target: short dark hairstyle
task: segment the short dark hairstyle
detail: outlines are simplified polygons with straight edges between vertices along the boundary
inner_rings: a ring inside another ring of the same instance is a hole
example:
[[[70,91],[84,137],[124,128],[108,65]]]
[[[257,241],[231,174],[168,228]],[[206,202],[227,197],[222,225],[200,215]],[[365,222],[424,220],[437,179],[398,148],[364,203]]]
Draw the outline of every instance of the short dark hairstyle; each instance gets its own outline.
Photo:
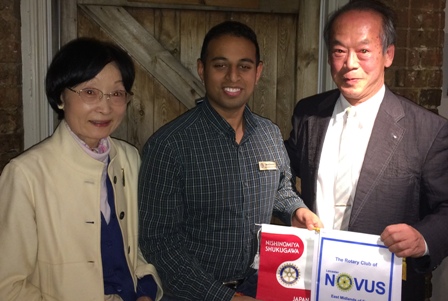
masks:
[[[124,86],[127,92],[130,92],[135,78],[135,71],[133,62],[131,58],[126,52],[116,45],[111,43],[91,38],[77,38],[64,45],[55,55],[47,71],[45,83],[46,93],[49,103],[58,115],[59,119],[64,119],[64,111],[57,106],[62,104],[61,95],[64,89],[73,87],[81,83],[93,79],[108,63],[115,62],[121,74]]]
[[[351,11],[372,11],[377,13],[381,16],[382,20],[382,33],[381,37],[383,53],[387,52],[387,48],[391,45],[395,44],[396,38],[396,31],[395,27],[396,17],[396,13],[382,2],[375,0],[353,0],[348,3],[337,10],[331,15],[325,26],[324,31],[324,38],[327,48],[330,49],[331,38],[332,36],[333,25],[336,19],[345,13]]]
[[[246,39],[253,43],[256,49],[256,65],[258,65],[260,61],[260,51],[259,46],[255,32],[248,26],[240,22],[234,21],[225,21],[217,25],[216,25],[209,30],[204,39],[201,51],[200,59],[204,65],[205,63],[207,54],[208,46],[211,40],[216,39],[224,35],[228,35],[245,38]]]

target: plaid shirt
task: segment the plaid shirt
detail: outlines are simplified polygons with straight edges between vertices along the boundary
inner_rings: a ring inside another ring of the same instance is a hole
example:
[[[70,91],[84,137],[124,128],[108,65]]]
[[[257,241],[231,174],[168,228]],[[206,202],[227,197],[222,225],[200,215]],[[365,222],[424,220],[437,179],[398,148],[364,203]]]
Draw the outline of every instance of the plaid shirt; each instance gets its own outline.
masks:
[[[245,132],[240,144],[235,143],[235,131],[205,100],[196,107],[162,128],[151,137],[144,147],[139,182],[140,238],[141,249],[146,259],[155,265],[167,290],[179,298],[187,300],[230,300],[235,292],[221,284],[225,281],[243,278],[255,272],[251,267],[257,248],[258,224],[270,222],[273,213],[287,224],[291,224],[291,217],[295,209],[306,206],[292,189],[289,161],[279,129],[269,120],[256,115],[246,108],[244,114]],[[259,162],[275,162],[274,170],[264,170],[260,167]]]

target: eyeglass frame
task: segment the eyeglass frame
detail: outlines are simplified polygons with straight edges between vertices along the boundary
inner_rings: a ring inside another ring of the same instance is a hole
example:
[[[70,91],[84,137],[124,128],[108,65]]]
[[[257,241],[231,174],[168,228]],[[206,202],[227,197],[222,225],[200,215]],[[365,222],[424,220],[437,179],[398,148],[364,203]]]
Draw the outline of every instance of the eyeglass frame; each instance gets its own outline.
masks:
[[[100,103],[104,96],[106,96],[106,99],[111,100],[112,98],[112,94],[119,91],[120,92],[124,92],[125,94],[126,102],[122,104],[118,104],[111,101],[110,104],[113,105],[117,106],[126,105],[130,102],[133,95],[135,95],[131,92],[127,92],[126,90],[116,90],[109,93],[105,93],[102,91],[96,88],[89,88],[81,89],[77,91],[69,87],[67,87],[67,89],[73,92],[78,94],[80,98],[84,101],[84,103],[91,105]],[[85,100],[81,95],[82,92],[88,90],[95,90],[99,92],[100,92],[100,97],[95,100],[97,101],[91,103]]]

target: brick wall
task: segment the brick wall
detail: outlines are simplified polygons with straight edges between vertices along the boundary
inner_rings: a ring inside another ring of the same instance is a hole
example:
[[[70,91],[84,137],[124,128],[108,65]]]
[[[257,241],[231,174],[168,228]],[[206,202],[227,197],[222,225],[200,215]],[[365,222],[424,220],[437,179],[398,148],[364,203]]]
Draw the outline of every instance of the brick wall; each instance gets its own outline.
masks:
[[[392,90],[411,99],[425,107],[436,112],[441,100],[443,43],[444,35],[444,10],[447,0],[382,0],[398,12],[398,38],[394,63],[386,73],[386,82]],[[7,162],[23,150],[23,127],[22,116],[20,30],[20,0],[0,0],[0,88],[2,92],[0,99],[0,171]]]
[[[9,160],[23,150],[22,92],[21,63],[20,7],[20,1],[16,0],[0,0],[0,89],[1,93],[0,98],[0,172]]]
[[[398,16],[397,29],[398,40],[397,38],[395,57],[393,64],[386,73],[386,83],[392,90],[435,112],[440,104],[442,93],[442,68],[444,33],[444,26],[445,16],[444,9],[446,4],[446,0],[382,0],[387,4],[396,10]]]

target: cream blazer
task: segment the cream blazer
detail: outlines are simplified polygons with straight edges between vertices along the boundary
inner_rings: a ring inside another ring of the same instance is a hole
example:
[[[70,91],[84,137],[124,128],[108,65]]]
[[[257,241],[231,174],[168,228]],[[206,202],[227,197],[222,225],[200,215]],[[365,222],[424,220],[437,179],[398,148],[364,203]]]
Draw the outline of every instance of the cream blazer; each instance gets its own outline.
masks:
[[[0,177],[0,300],[5,301],[15,300],[78,301],[104,301],[104,291],[100,243],[101,225],[100,200],[100,182],[104,164],[90,157],[70,135],[63,120],[52,136],[38,144],[11,161],[4,169]],[[158,286],[157,301],[162,297],[161,283],[154,267],[145,261],[138,247],[138,223],[137,194],[138,174],[140,159],[138,152],[133,146],[115,139],[110,139],[111,150],[108,172],[115,193],[116,213],[122,232],[127,262],[135,284],[138,278],[152,274]]]

